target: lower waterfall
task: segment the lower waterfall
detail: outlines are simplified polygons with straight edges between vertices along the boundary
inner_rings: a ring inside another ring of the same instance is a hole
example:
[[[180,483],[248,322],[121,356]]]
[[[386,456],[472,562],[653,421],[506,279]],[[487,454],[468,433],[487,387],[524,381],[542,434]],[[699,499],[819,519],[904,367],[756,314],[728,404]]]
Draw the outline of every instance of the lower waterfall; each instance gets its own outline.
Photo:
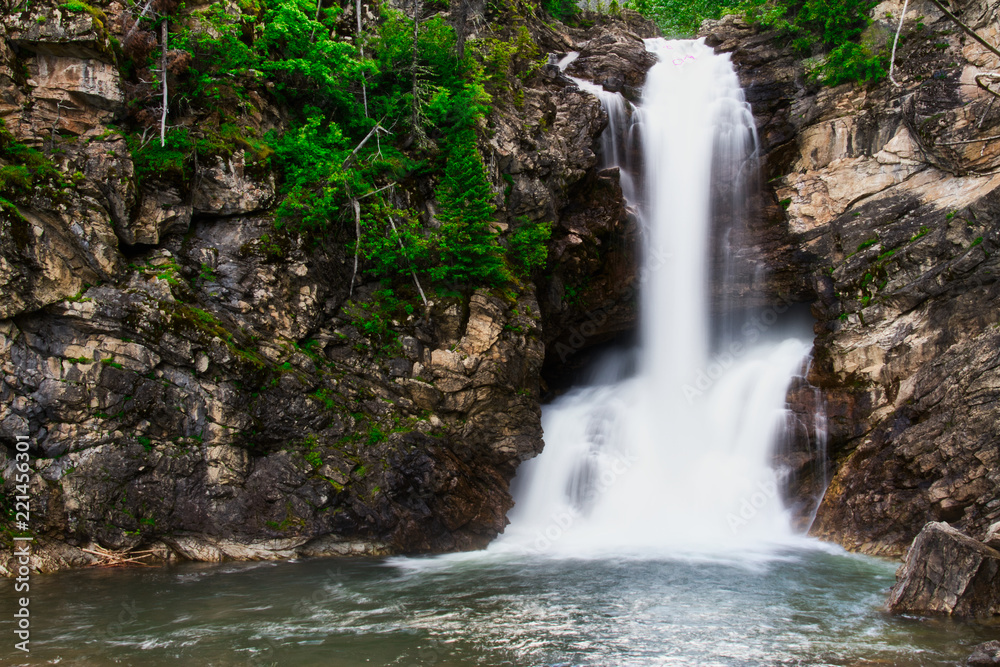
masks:
[[[519,471],[510,526],[492,548],[568,555],[639,552],[710,551],[762,547],[795,537],[781,495],[781,479],[773,464],[774,447],[788,421],[786,394],[794,376],[804,374],[811,345],[808,332],[789,338],[774,312],[711,317],[712,281],[734,280],[738,273],[727,266],[712,275],[713,221],[747,208],[744,201],[756,170],[756,138],[753,118],[728,55],[718,55],[700,41],[646,40],[659,61],[649,72],[640,106],[633,109],[619,96],[577,79],[578,86],[598,95],[610,116],[602,146],[604,165],[621,167],[626,198],[641,223],[643,250],[640,341],[635,349],[606,354],[593,368],[589,382],[559,398],[543,411],[545,451]],[[620,146],[626,143],[638,131],[643,153],[641,174],[634,173]],[[574,58],[572,53],[559,63],[564,69]]]

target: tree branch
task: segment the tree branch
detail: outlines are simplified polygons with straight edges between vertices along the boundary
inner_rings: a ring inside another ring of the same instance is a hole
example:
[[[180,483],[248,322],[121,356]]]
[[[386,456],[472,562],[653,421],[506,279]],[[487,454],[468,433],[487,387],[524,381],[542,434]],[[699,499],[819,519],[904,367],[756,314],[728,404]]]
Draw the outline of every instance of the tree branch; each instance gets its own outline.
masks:
[[[161,24],[161,41],[162,49],[161,60],[162,98],[163,107],[161,115],[160,134],[161,147],[165,147],[165,141],[166,125],[168,110],[168,85],[167,80],[168,76],[167,65],[168,31],[168,21],[165,17]]]
[[[992,46],[967,25],[956,16],[949,11],[939,0],[931,0],[931,2],[951,20],[955,23],[966,33],[996,56],[1000,58],[1000,50]]]
[[[353,294],[353,289],[356,278],[358,266],[358,261],[360,250],[361,233],[360,222],[360,204],[357,198],[352,197],[351,202],[354,212],[356,227],[356,245],[354,257],[353,271],[349,289],[349,299]]]
[[[360,150],[369,140],[373,135],[380,131],[385,132],[387,131],[380,125],[381,121],[372,128],[372,129],[359,144],[355,147],[342,164],[341,168],[346,168],[353,161]]]
[[[897,46],[905,17],[908,6],[908,0],[905,0],[898,26],[893,43],[891,54],[890,65],[888,77],[893,85],[897,86],[901,85],[893,78],[894,64],[896,54]]]
[[[975,79],[977,86],[994,96],[1000,98],[1000,94],[989,87],[989,83],[984,82],[984,79],[992,79],[992,84],[1000,84],[1000,74],[994,73],[984,73],[976,76]]]

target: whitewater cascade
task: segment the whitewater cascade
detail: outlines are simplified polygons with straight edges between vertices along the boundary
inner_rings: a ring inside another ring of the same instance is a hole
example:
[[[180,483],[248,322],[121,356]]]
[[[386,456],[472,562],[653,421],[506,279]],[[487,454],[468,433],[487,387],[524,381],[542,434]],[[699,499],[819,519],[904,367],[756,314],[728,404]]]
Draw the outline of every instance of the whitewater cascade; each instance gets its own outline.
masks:
[[[638,215],[644,235],[640,343],[636,350],[608,354],[598,363],[587,386],[573,390],[543,410],[546,449],[519,471],[510,526],[494,548],[561,554],[698,552],[757,547],[791,539],[790,517],[780,497],[780,480],[772,464],[774,447],[787,423],[786,394],[793,377],[803,373],[811,345],[807,337],[780,339],[774,321],[744,313],[733,322],[711,322],[709,311],[713,212],[738,210],[756,170],[756,140],[753,119],[728,56],[717,55],[700,41],[646,40],[659,62],[649,71],[641,105],[634,109],[623,97],[577,79],[579,86],[599,96],[610,117],[602,142],[604,166],[620,166],[626,200]],[[628,145],[638,131],[644,156],[641,175],[628,162]],[[723,267],[721,279],[732,279],[733,270]],[[558,64],[564,69],[575,56],[571,54]]]

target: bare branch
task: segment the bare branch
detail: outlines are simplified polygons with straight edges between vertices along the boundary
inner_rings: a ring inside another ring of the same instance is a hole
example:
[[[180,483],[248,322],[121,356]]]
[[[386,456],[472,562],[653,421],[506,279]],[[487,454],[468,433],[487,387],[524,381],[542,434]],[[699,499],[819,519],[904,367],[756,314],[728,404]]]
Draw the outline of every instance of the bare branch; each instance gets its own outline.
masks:
[[[1000,97],[1000,92],[995,91],[988,86],[992,85],[1000,85],[1000,74],[994,73],[984,73],[976,76],[975,81],[978,87],[989,93],[995,97]],[[991,79],[990,83],[985,82],[986,79]]]
[[[893,85],[897,86],[901,85],[893,78],[895,56],[900,35],[907,10],[909,0],[905,0],[895,36],[891,53],[890,66],[888,76]]]
[[[372,129],[359,144],[355,147],[342,164],[342,168],[346,168],[356,157],[357,154],[364,145],[368,142],[370,138],[378,132],[389,133],[380,125],[381,121],[372,128]]]
[[[963,31],[974,39],[992,53],[1000,58],[1000,50],[990,44],[956,16],[949,11],[939,0],[931,0],[931,2],[951,20],[959,26]]]
[[[384,186],[366,194],[357,197],[358,201],[374,195],[387,189],[393,188],[397,183],[391,183],[391,184]]]
[[[144,17],[152,6],[153,0],[148,0],[148,1],[139,16],[134,23],[130,29],[121,40],[122,45],[127,42],[139,25],[139,21]]]
[[[971,144],[999,139],[1000,139],[1000,134],[986,137],[968,140],[945,142],[937,142],[936,145],[947,146]]]
[[[359,48],[359,53],[362,60],[364,59],[364,48],[362,40],[361,0],[356,0],[357,29],[356,36]],[[369,117],[366,86],[366,79],[363,73],[361,74],[362,86],[363,104],[366,118]]]
[[[161,115],[160,134],[161,147],[165,147],[165,141],[166,125],[168,110],[168,81],[167,61],[168,35],[168,21],[165,17],[161,24],[161,44],[162,48],[161,59],[161,70],[160,74],[162,82],[162,99],[163,107]]]
[[[394,222],[394,218],[391,214],[389,217],[390,224],[400,246],[403,256],[406,257],[410,270],[411,275],[425,308],[425,317],[429,315],[429,304],[425,294],[419,281],[412,264],[406,252],[406,249],[399,234]]]
[[[354,212],[356,231],[356,245],[354,259],[353,271],[349,289],[349,299],[353,294],[353,289],[357,274],[359,253],[360,253],[361,232],[360,221],[360,203],[356,198],[352,197],[351,202]]]

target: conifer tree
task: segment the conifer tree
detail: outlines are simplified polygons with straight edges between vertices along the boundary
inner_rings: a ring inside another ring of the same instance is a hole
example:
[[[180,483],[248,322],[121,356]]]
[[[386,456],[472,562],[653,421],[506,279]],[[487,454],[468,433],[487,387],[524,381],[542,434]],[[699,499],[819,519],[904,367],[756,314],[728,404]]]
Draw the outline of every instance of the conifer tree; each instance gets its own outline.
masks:
[[[481,158],[476,147],[474,131],[466,129],[454,140],[438,196],[440,207],[439,216],[441,227],[435,241],[439,258],[431,272],[434,279],[442,282],[463,283],[478,285],[502,285],[510,279],[498,241],[498,235],[493,223],[495,208],[491,201],[493,197]]]

